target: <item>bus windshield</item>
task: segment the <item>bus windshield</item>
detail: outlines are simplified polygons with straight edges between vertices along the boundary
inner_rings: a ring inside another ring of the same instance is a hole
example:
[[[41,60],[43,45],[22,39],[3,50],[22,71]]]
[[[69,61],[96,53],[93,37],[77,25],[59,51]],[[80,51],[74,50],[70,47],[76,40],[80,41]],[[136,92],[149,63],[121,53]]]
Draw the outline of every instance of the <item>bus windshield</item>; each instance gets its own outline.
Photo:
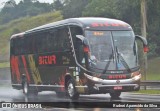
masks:
[[[135,43],[134,41],[135,39],[133,31],[87,31],[89,30],[85,31],[86,36],[87,40],[88,38],[90,51],[89,58],[89,64],[90,70],[97,72],[104,72],[104,70],[126,70],[134,68],[138,66],[137,58],[137,54],[134,50]]]

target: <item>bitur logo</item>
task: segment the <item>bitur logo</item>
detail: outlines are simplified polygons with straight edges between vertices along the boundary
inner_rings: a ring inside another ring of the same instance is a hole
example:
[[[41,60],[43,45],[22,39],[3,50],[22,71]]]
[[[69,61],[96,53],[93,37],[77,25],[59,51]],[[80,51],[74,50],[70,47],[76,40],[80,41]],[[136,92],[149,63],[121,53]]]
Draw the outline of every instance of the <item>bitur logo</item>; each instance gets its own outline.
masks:
[[[39,65],[47,65],[56,64],[56,56],[54,55],[50,55],[48,56],[39,56]]]
[[[110,75],[109,74],[108,79],[126,79],[127,78],[126,75]]]

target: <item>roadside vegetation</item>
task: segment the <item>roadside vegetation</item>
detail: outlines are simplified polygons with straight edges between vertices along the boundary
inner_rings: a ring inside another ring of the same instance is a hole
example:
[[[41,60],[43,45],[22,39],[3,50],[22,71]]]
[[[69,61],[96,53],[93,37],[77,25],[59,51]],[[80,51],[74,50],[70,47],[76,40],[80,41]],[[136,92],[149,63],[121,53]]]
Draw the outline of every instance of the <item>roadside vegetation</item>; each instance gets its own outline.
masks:
[[[8,62],[1,62],[0,64],[0,68],[6,68],[10,67],[10,63]]]
[[[134,93],[147,94],[160,94],[160,90],[152,90],[148,89],[150,90],[143,90],[135,91]]]
[[[0,26],[0,48],[1,46],[0,51],[0,62],[9,61],[9,42],[11,35],[22,32],[35,27],[49,23],[57,21],[63,19],[63,17],[60,12],[61,11],[55,11],[57,12],[52,12],[39,15],[31,17],[26,17],[17,19],[10,22],[6,24]]]
[[[148,60],[148,64],[147,77],[146,75],[147,79],[148,80],[156,80],[160,81],[160,57],[156,57],[158,58],[155,58]]]

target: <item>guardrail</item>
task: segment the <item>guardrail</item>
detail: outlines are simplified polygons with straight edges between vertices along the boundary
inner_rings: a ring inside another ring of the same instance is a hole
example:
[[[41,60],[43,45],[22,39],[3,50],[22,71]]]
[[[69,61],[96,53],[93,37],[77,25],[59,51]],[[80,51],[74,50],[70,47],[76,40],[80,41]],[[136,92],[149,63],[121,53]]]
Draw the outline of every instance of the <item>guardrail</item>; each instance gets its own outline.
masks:
[[[160,81],[152,81],[149,80],[145,81],[141,81],[141,82],[140,86],[141,84],[141,89],[145,89],[145,90],[149,89],[160,90]]]
[[[160,86],[160,81],[152,81],[149,80],[145,81],[141,81],[141,86]]]

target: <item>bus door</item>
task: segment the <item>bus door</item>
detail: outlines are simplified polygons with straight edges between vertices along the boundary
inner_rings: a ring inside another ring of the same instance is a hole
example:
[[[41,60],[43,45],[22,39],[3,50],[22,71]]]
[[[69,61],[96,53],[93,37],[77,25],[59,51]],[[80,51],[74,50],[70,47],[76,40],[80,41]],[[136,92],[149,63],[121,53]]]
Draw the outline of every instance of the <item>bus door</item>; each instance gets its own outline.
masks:
[[[85,77],[84,74],[84,70],[78,66],[80,65],[85,68],[86,66],[86,59],[84,50],[84,46],[82,42],[79,38],[75,37],[78,35],[82,35],[81,36],[83,35],[83,31],[81,27],[75,26],[70,26],[70,29],[72,37],[74,47],[75,51],[76,58],[79,65],[76,65],[76,73],[77,71],[75,78],[77,85],[80,86],[80,85],[82,86],[86,85],[87,82]],[[81,92],[82,92],[85,90],[82,88]],[[80,91],[80,88],[79,89]]]

